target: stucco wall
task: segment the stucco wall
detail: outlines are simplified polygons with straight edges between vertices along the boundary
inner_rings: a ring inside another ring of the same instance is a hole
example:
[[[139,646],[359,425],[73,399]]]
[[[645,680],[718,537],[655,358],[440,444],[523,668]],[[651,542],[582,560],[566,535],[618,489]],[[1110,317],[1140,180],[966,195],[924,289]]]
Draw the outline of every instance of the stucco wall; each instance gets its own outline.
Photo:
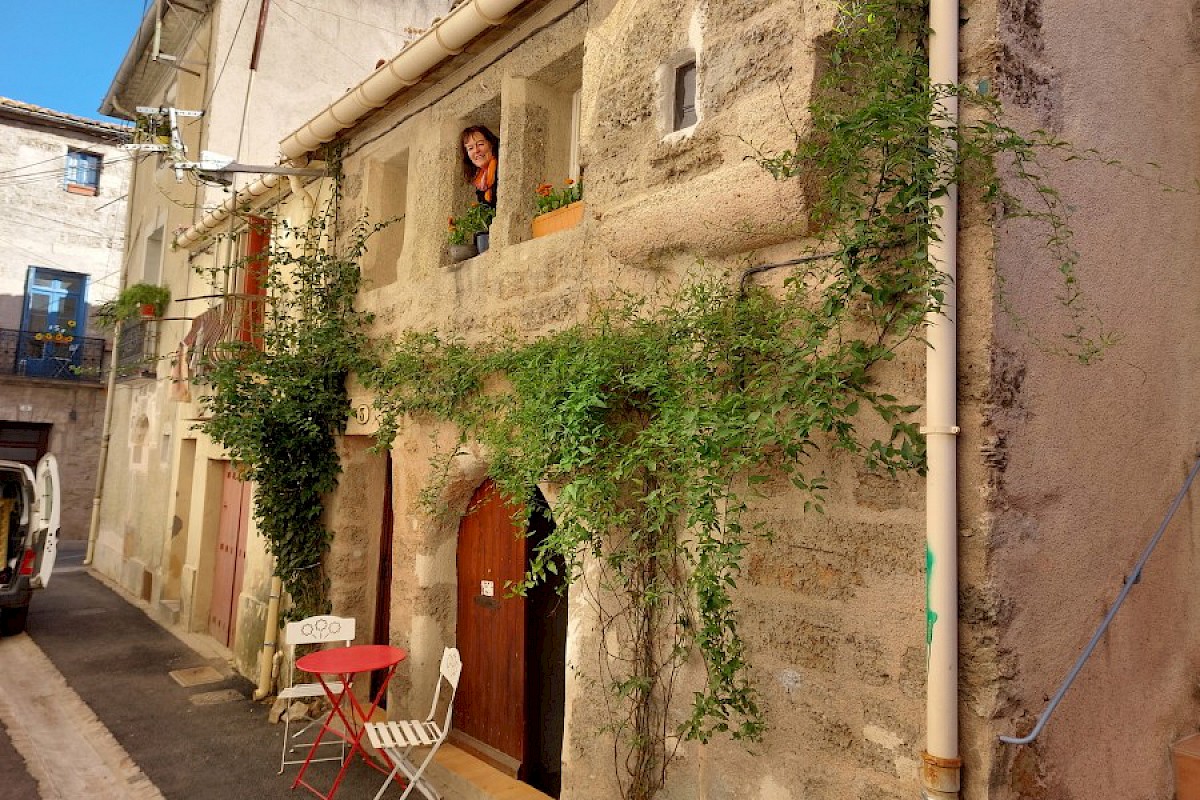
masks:
[[[1053,349],[1069,327],[1061,302],[1062,282],[1042,248],[1045,232],[1015,221],[997,227],[996,264],[1016,317],[997,314],[991,385],[985,408],[987,437],[982,454],[995,468],[988,485],[970,487],[986,495],[991,526],[989,584],[1000,600],[1004,680],[993,733],[1024,733],[1081,651],[1157,526],[1200,449],[1197,418],[1197,226],[1197,27],[1195,3],[1172,0],[1131,9],[1118,3],[999,2],[997,85],[1008,119],[1025,128],[1050,129],[1082,153],[1094,148],[1098,154],[1073,163],[1048,160],[1049,174],[1070,207],[1080,255],[1078,272],[1084,299],[1101,322],[1121,337],[1098,364],[1084,366],[1046,351],[1021,325]],[[1197,728],[1196,676],[1200,662],[1195,501],[1194,488],[1110,630],[1034,747],[999,749],[996,798],[1173,797],[1167,745]]]

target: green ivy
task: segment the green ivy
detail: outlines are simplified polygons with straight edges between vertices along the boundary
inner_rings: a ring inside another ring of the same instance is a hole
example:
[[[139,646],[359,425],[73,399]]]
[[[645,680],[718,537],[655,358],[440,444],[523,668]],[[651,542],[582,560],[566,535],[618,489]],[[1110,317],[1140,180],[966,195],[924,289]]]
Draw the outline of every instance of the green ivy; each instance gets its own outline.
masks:
[[[741,294],[720,283],[696,283],[661,306],[631,298],[576,326],[532,342],[505,341],[477,347],[433,333],[408,333],[365,382],[377,392],[381,442],[390,442],[406,415],[428,415],[454,421],[467,439],[482,442],[490,456],[489,472],[508,498],[527,499],[541,481],[558,486],[554,533],[540,546],[528,570],[531,584],[565,563],[568,582],[586,579],[588,562],[600,566],[592,585],[603,628],[622,646],[599,660],[613,693],[612,726],[630,747],[619,754],[625,797],[650,798],[664,780],[673,733],[705,742],[717,732],[755,741],[763,731],[763,714],[746,670],[745,646],[738,633],[735,599],[744,551],[755,532],[742,522],[755,483],[782,472],[820,509],[826,480],[809,462],[818,447],[846,451],[885,471],[920,469],[924,449],[908,406],[873,386],[869,368],[891,358],[913,316],[894,312],[914,304],[892,296],[864,307],[861,281],[843,281],[816,293],[797,277],[780,297],[757,289]],[[692,651],[701,653],[708,679],[692,700],[692,710],[679,729],[667,723],[677,672]],[[846,336],[843,327],[853,305],[877,317],[887,335],[865,339]],[[885,421],[891,434],[882,439],[861,436],[859,428],[867,413]],[[494,390],[494,375],[504,375],[504,390]]]
[[[335,489],[341,468],[334,438],[344,431],[349,411],[345,377],[361,365],[366,346],[363,315],[352,308],[360,283],[359,263],[371,235],[380,228],[360,220],[350,228],[344,244],[335,241],[337,189],[324,208],[301,227],[274,220],[265,276],[265,298],[244,307],[258,307],[258,324],[245,342],[226,343],[209,358],[204,377],[211,390],[201,396],[207,417],[200,429],[224,447],[255,487],[255,518],[274,561],[274,570],[291,599],[290,618],[329,612],[324,560],[332,536],[322,522],[324,496]]]

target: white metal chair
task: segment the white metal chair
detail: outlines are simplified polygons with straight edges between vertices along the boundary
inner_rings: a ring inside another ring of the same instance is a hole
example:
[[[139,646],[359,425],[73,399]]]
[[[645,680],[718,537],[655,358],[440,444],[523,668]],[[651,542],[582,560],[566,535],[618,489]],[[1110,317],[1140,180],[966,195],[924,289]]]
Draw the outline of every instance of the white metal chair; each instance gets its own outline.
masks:
[[[366,724],[366,731],[374,748],[385,753],[394,766],[374,800],[379,800],[399,772],[404,772],[409,784],[398,800],[406,800],[417,787],[430,800],[440,800],[441,795],[422,775],[449,733],[455,696],[462,668],[461,656],[456,648],[446,648],[441,659],[440,673],[430,713],[425,720],[393,721]],[[449,687],[449,697],[443,723],[439,725],[435,720],[444,681]],[[429,751],[418,767],[410,758],[411,751],[418,747],[428,747]]]
[[[278,698],[288,701],[284,713],[284,733],[279,774],[283,773],[286,765],[303,763],[313,742],[297,742],[293,740],[302,735],[322,719],[306,716],[295,721],[307,723],[294,734],[290,733],[291,720],[290,707],[293,701],[325,697],[325,693],[318,682],[295,684],[295,650],[297,645],[308,644],[320,644],[340,641],[349,647],[355,636],[356,619],[322,615],[288,623],[284,633],[285,659],[289,685],[279,691]],[[312,761],[345,760],[345,740],[340,737],[332,737],[326,741],[322,741],[321,746],[336,744],[340,746],[340,755],[316,757]],[[342,682],[332,682],[328,684],[331,693],[340,694],[343,687]],[[304,748],[305,757],[288,759],[289,753],[294,753],[300,746]]]

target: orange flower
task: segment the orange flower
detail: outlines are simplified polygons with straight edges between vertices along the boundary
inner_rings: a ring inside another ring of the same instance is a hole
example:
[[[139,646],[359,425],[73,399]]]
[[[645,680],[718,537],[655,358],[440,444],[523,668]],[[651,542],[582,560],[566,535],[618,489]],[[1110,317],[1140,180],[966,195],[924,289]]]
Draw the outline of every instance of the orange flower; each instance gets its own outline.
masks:
[[[538,186],[536,191],[540,196],[545,197],[549,196],[553,190],[553,186],[548,183],[543,183]]]
[[[566,187],[567,186],[571,186],[575,183],[574,179],[568,178],[565,182]]]

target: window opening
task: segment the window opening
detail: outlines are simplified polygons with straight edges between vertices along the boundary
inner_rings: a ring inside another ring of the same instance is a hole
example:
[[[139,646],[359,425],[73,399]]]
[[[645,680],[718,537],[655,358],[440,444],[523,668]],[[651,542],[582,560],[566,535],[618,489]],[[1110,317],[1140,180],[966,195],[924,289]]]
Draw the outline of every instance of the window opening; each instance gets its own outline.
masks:
[[[153,284],[159,284],[160,268],[163,252],[163,240],[164,234],[163,229],[160,225],[146,240],[143,268],[143,282]]]
[[[674,100],[674,125],[673,130],[678,131],[695,125],[698,119],[696,111],[696,79],[697,75],[696,62],[693,60],[676,68],[675,73]]]
[[[74,377],[71,368],[80,366],[82,357],[81,340],[85,332],[87,275],[31,266],[27,274],[16,360],[17,374],[39,377],[67,378]]]
[[[100,168],[102,159],[100,155],[84,151],[68,149],[65,176],[65,189],[70,192],[94,195],[98,192]]]
[[[271,228],[268,219],[251,215],[246,236],[246,255],[244,261],[243,292],[238,339],[260,350],[264,347],[262,332],[264,323],[264,312]]]
[[[573,92],[571,100],[570,151],[570,159],[568,177],[574,180],[578,180],[580,176],[579,143],[581,107],[581,90],[577,89]]]

